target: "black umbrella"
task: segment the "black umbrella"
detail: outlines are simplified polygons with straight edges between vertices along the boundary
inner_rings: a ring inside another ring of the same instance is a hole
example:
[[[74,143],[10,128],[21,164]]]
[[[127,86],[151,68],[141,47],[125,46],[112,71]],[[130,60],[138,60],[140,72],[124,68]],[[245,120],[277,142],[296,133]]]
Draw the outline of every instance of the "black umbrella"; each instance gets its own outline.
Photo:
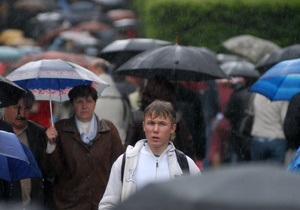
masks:
[[[120,67],[116,69],[115,73],[118,75],[129,75],[144,78],[150,79],[158,77],[163,77],[169,80],[178,81],[199,81],[222,78],[227,78],[227,76],[220,68],[216,59],[211,56],[208,52],[199,48],[181,46],[176,44],[174,45],[166,46],[155,49],[149,50],[139,54],[129,60]]]
[[[261,72],[265,72],[270,68],[276,64],[280,62],[285,60],[289,60],[293,59],[300,58],[300,44],[295,44],[283,48],[274,52],[270,53],[266,55],[260,60],[258,62],[256,65],[256,69],[260,71]]]
[[[168,182],[148,185],[137,193],[132,196],[115,208],[115,210],[133,210],[131,209],[156,210],[199,210],[258,210],[294,210],[299,209],[300,205],[299,192],[300,194],[300,176],[291,172],[287,172],[282,166],[262,164],[248,164],[250,165],[228,166],[219,169],[203,172],[202,175],[194,177],[184,177]]]
[[[108,45],[104,48],[102,49],[101,54],[100,56],[105,59],[114,64],[118,67],[127,61],[131,58],[140,53],[147,50],[164,46],[171,45],[172,43],[170,42],[156,39],[138,38],[130,38],[132,39],[117,40]]]
[[[20,87],[13,82],[6,78],[2,76],[0,76],[0,108],[8,106],[17,104],[19,100],[25,91],[25,90]]]
[[[249,62],[245,61],[228,61],[230,62],[226,62],[220,65],[221,68],[228,76],[233,77],[256,78],[259,78],[260,76],[260,72],[255,69],[255,65]]]

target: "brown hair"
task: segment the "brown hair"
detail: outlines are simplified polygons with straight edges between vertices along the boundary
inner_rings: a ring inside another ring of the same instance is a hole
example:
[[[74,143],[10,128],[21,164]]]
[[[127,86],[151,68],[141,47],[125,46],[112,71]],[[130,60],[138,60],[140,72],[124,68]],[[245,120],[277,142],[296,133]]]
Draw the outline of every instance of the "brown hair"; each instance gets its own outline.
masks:
[[[141,103],[141,110],[145,110],[146,107],[156,99],[169,102],[174,103],[175,99],[175,85],[166,79],[162,78],[156,78],[148,81],[147,85],[144,88],[142,92]]]
[[[82,97],[87,97],[91,96],[94,101],[96,101],[98,97],[97,91],[92,86],[88,85],[80,85],[73,87],[68,94],[71,104],[75,98]]]
[[[172,124],[175,124],[176,122],[176,112],[171,102],[164,101],[158,100],[153,101],[150,105],[146,107],[144,117],[149,116],[150,116],[155,118],[159,116],[163,116],[165,118],[170,118]]]

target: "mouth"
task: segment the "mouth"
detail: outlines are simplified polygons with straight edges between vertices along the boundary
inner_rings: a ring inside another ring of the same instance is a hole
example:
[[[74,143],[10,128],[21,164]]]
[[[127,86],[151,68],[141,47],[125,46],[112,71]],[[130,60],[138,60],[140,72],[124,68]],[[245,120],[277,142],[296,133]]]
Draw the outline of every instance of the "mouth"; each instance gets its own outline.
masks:
[[[22,120],[25,121],[26,119],[26,118],[19,115],[18,114],[16,119],[18,120]]]

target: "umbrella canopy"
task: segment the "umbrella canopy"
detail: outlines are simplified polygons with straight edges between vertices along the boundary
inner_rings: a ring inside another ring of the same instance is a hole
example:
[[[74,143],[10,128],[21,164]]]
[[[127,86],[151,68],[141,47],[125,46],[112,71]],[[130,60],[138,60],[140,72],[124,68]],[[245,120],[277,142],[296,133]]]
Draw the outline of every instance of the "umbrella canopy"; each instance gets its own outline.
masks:
[[[64,61],[60,59],[43,59],[41,60],[29,62],[22,66],[16,69],[6,76],[12,81],[13,81],[21,87],[29,89],[35,96],[37,100],[51,100],[61,102],[69,100],[67,93],[75,86],[78,85],[93,85],[97,90],[99,94],[109,85],[97,76],[97,75],[85,68],[71,62]]]
[[[255,63],[262,57],[267,54],[277,50],[281,48],[280,47],[274,43],[270,41],[263,39],[250,35],[240,35],[231,38],[227,40],[222,43],[225,48],[242,56],[249,59],[253,62]]]
[[[137,16],[134,11],[126,9],[112,9],[107,12],[108,17],[113,21],[115,21],[123,19],[136,19],[137,17]]]
[[[225,63],[231,61],[246,61],[245,59],[237,55],[225,54],[217,54],[216,57],[217,57],[218,63],[223,64],[221,63]]]
[[[134,209],[153,210],[166,210],[170,209],[175,210],[196,210],[200,209],[207,210],[265,210],[294,210],[299,209],[300,203],[298,196],[300,192],[300,176],[296,174],[287,171],[279,166],[263,164],[248,164],[250,165],[224,166],[219,169],[203,172],[202,175],[194,177],[182,177],[165,183],[153,184],[147,186],[114,209],[117,210],[130,210]]]
[[[23,53],[21,49],[15,47],[5,46],[0,46],[0,62],[7,63],[12,63],[18,61],[23,55]]]
[[[98,93],[100,95],[104,89],[108,86],[108,84],[91,71],[71,62],[67,62],[60,59],[42,59],[44,60],[33,61],[26,64],[16,69],[6,76],[7,78],[13,81],[22,87],[30,90],[35,96],[36,100],[49,100],[50,104],[51,121],[53,125],[52,106],[51,101],[56,101],[61,102],[69,100],[68,96],[68,92],[75,86],[80,85],[90,85],[94,86]]]
[[[43,178],[40,170],[32,153],[28,147],[21,143],[15,134],[0,130],[0,178],[12,182],[27,178]]]
[[[300,58],[300,44],[296,44],[294,45],[288,46],[281,49],[268,54],[263,57],[262,58],[256,65],[256,67],[260,72],[264,72],[276,64],[282,61],[287,60],[293,59]]]
[[[66,52],[54,51],[46,51],[48,52],[43,52],[32,54],[27,55],[21,58],[17,64],[16,63],[16,68],[26,64],[27,63],[32,61],[36,61],[44,59],[59,59],[77,64],[86,68],[87,68],[90,63],[94,58],[95,57],[88,56],[84,54],[70,53]]]
[[[169,45],[173,44],[170,42],[156,39],[138,38],[130,38],[132,39],[117,40],[108,45],[104,48],[102,49],[101,54],[100,56],[105,59],[114,64],[118,67],[136,55],[142,52],[150,49],[154,49],[160,47]]]
[[[0,108],[8,106],[17,104],[19,100],[25,91],[25,90],[20,87],[16,84],[8,79],[2,76],[0,76]]]
[[[249,62],[245,61],[228,61],[230,62],[226,62],[220,65],[221,68],[228,76],[233,77],[256,78],[259,78],[260,76],[260,72],[255,69],[255,65]]]
[[[272,101],[285,100],[290,100],[293,95],[300,92],[300,59],[294,59],[292,60],[288,60],[280,62],[271,68],[260,77],[253,85],[250,89],[251,92],[256,92],[262,94],[268,98]]]
[[[176,44],[174,45],[166,46],[155,49],[149,50],[137,55],[129,60],[117,69],[116,69],[115,73],[118,75],[129,75],[138,77],[151,79],[158,77],[163,77],[169,80],[178,81],[200,81],[212,79],[223,78],[227,78],[227,76],[220,68],[217,62],[217,60],[204,50],[194,48],[190,47],[182,46]]]

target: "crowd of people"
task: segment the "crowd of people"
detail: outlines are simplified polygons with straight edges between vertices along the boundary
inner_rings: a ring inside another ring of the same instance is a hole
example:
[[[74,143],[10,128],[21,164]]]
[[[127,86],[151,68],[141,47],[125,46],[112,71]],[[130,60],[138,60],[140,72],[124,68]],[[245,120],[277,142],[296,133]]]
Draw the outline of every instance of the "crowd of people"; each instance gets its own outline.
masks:
[[[55,123],[51,125],[49,102],[37,102],[30,90],[26,91],[16,104],[1,109],[0,129],[17,135],[20,141],[30,148],[42,172],[43,178],[30,178],[12,182],[0,179],[0,206],[32,210],[39,209],[83,209],[97,210],[112,209],[149,183],[171,180],[187,174],[194,176],[199,175],[209,167],[217,167],[223,164],[236,164],[241,162],[264,161],[271,161],[281,165],[289,161],[293,153],[286,159],[287,150],[295,151],[298,147],[298,126],[296,126],[298,103],[298,97],[292,104],[286,101],[272,102],[260,94],[249,93],[249,88],[255,80],[247,78],[238,78],[238,80],[213,80],[194,83],[170,81],[164,78],[144,79],[127,76],[121,80],[115,77],[113,69],[114,65],[96,55],[87,68],[110,85],[98,96],[96,89],[88,85],[74,86],[68,94],[70,100],[62,104],[54,103],[53,112]],[[239,128],[245,109],[253,106],[253,125],[249,136],[239,136]],[[41,110],[36,114],[37,105]],[[62,4],[69,1],[57,1]]]

